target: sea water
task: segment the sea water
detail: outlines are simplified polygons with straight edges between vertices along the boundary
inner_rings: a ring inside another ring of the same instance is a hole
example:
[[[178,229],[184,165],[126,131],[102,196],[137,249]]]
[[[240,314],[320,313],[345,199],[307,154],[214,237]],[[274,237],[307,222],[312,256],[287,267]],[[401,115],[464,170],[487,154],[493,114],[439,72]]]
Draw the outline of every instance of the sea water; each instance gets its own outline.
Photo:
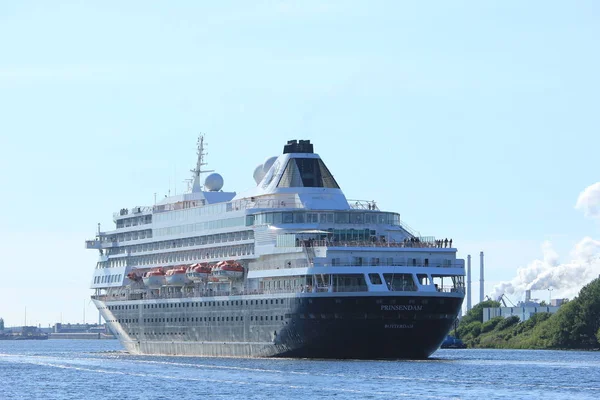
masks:
[[[77,399],[144,399],[284,399],[288,400],[324,398],[341,399],[383,399],[406,398],[433,399],[589,399],[600,397],[600,352],[456,349],[439,350],[427,361],[378,361],[344,360],[206,358],[192,357],[137,356],[125,353],[116,340],[46,340],[42,341],[0,341],[0,399],[35,399],[54,400]]]

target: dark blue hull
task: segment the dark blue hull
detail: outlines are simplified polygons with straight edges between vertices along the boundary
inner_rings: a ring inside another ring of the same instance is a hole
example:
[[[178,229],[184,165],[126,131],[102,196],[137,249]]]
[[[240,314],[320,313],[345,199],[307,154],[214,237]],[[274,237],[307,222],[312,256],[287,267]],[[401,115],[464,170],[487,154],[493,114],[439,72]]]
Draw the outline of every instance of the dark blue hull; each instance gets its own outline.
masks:
[[[332,293],[321,295],[300,294],[296,296],[252,296],[221,298],[164,299],[98,303],[99,308],[112,330],[130,352],[141,354],[259,357],[280,357],[358,359],[424,359],[437,350],[450,330],[462,305],[462,296],[458,294],[441,296],[437,293],[431,296],[415,295],[365,295],[343,296]]]
[[[402,358],[419,359],[426,358],[437,350],[451,328],[462,303],[462,298],[389,297],[371,297],[314,299],[312,303],[304,302],[298,306],[289,324],[277,337],[276,343],[289,350],[281,352],[282,357],[377,359],[397,359]]]

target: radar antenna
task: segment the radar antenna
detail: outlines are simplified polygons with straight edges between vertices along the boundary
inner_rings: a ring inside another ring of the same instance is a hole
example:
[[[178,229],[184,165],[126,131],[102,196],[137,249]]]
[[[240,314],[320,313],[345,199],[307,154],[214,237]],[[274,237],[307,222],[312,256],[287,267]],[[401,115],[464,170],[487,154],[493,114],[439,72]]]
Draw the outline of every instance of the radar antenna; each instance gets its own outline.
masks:
[[[193,192],[203,192],[203,186],[201,183],[200,178],[202,173],[213,172],[212,170],[203,170],[202,167],[208,164],[204,160],[204,158],[207,154],[204,147],[207,143],[204,142],[204,134],[200,134],[197,143],[197,161],[196,168],[191,170],[192,174],[192,178],[193,182],[191,190]]]

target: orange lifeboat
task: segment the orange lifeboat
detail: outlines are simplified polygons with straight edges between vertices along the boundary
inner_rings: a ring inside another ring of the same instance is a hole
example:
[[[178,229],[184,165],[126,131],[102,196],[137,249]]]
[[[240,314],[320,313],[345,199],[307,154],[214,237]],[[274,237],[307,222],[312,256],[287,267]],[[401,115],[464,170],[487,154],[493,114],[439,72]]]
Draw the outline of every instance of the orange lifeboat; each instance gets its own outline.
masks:
[[[223,261],[218,263],[213,271],[213,274],[219,277],[231,279],[238,279],[242,278],[244,274],[244,270],[243,266],[239,263],[234,261]]]
[[[179,266],[174,268],[167,271],[165,277],[167,285],[176,286],[183,286],[191,282],[189,278],[185,275],[187,271],[185,266]]]
[[[145,285],[150,288],[159,288],[166,284],[165,277],[165,273],[162,267],[159,267],[147,272],[146,272],[142,278]]]
[[[194,282],[205,281],[211,273],[211,269],[206,262],[199,264],[193,264],[188,267],[186,273],[187,278]]]

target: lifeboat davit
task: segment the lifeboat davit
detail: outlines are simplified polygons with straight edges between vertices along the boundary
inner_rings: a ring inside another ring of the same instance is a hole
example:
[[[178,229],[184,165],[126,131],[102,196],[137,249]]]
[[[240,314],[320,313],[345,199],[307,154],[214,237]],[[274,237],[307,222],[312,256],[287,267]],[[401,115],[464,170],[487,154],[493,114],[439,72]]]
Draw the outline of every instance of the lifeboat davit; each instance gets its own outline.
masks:
[[[190,279],[186,275],[186,266],[180,266],[169,270],[166,272],[165,277],[167,285],[176,286],[183,286],[190,283]]]
[[[217,264],[213,270],[213,275],[222,278],[235,279],[239,279],[243,277],[244,273],[244,269],[242,265],[237,262],[233,261],[222,261]]]
[[[159,288],[166,284],[165,273],[162,267],[158,267],[148,272],[146,272],[142,279],[145,285],[149,288]]]
[[[138,282],[142,281],[142,276],[138,275],[138,273],[133,271],[128,274],[127,273],[127,278],[131,280],[133,282]]]
[[[200,264],[192,264],[187,270],[186,274],[187,278],[194,282],[204,281],[208,278],[211,273],[211,268],[205,263]]]

